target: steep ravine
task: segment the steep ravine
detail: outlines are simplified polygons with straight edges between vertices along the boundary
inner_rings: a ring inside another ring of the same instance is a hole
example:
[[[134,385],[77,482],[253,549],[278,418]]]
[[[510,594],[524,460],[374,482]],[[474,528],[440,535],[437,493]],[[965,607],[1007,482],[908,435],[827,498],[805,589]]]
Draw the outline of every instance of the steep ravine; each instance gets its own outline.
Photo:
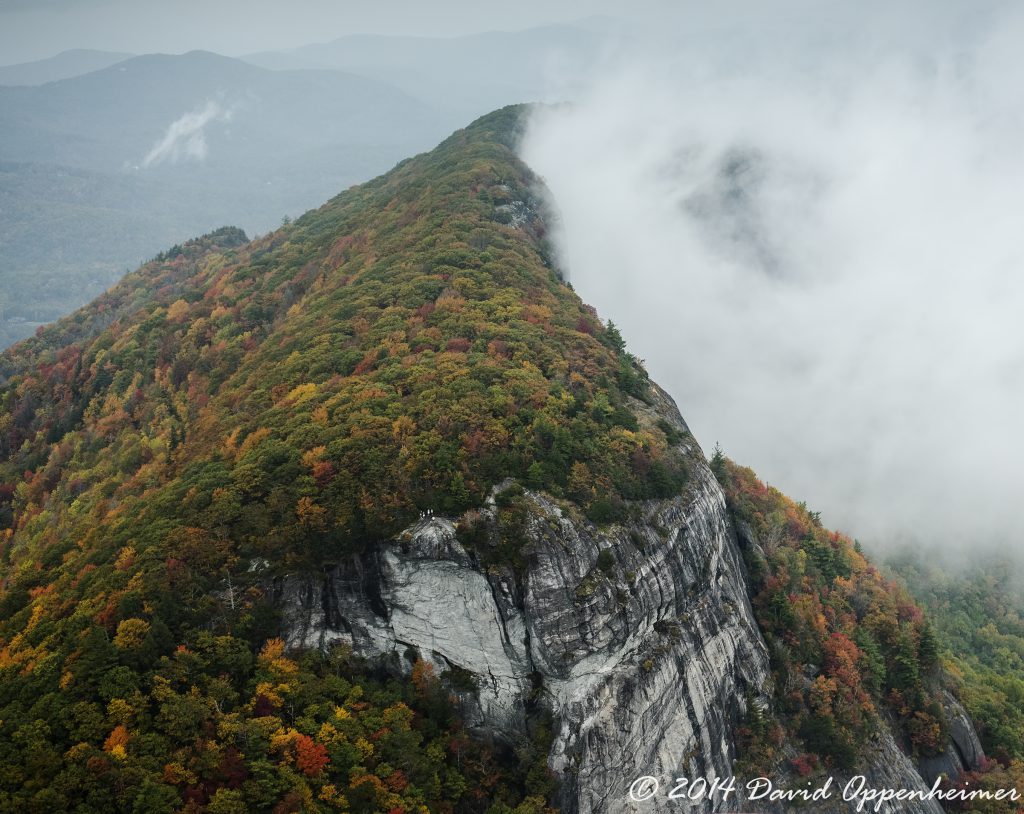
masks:
[[[639,811],[784,811],[782,807],[720,795],[695,802],[665,799],[666,784],[675,776],[725,778],[733,774],[734,732],[749,699],[767,705],[772,692],[767,650],[752,614],[738,542],[717,481],[688,439],[682,447],[694,463],[689,484],[680,498],[644,502],[629,522],[599,528],[580,516],[578,511],[541,493],[526,492],[527,519],[523,541],[529,564],[519,576],[510,567],[482,566],[479,555],[459,542],[454,518],[424,517],[371,556],[329,570],[321,579],[293,576],[278,581],[276,595],[285,612],[288,642],[294,646],[326,646],[344,640],[362,655],[408,668],[414,654],[432,662],[438,674],[454,668],[471,673],[477,690],[460,694],[472,725],[506,735],[523,729],[528,701],[537,686],[557,725],[549,763],[561,779],[562,811],[585,813]],[[923,789],[930,787],[885,730],[869,746],[863,771],[869,786]],[[633,405],[644,421],[665,420],[691,438],[671,398],[655,388],[655,406]],[[662,779],[662,793],[642,803],[630,800],[629,783],[643,774]],[[477,522],[494,524],[497,496],[508,483],[498,487],[476,516]],[[887,812],[941,812],[937,802],[884,807]],[[834,796],[830,802],[814,804],[817,811],[854,810]],[[784,787],[801,788],[800,778],[789,778]]]

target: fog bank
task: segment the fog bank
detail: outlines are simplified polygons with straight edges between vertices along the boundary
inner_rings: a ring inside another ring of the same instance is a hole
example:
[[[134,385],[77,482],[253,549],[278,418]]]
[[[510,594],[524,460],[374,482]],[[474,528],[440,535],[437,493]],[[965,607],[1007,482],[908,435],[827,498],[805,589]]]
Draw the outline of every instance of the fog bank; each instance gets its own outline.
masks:
[[[524,158],[546,179],[563,217],[560,244],[570,279],[582,297],[619,325],[631,348],[675,398],[706,452],[718,441],[730,456],[823,514],[826,521],[874,543],[906,537],[951,548],[1024,539],[1018,500],[1024,493],[1024,319],[1024,110],[1021,87],[1023,18],[1015,8],[998,4],[900,7],[899,13],[857,5],[863,16],[768,19],[682,21],[672,35],[653,35],[594,79],[591,91],[571,105],[538,111],[523,146]]]

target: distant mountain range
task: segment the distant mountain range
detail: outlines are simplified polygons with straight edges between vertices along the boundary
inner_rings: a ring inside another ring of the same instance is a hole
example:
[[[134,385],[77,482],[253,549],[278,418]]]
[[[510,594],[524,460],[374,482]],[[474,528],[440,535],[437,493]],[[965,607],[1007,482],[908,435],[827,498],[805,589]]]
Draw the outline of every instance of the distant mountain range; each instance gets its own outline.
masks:
[[[351,36],[286,51],[257,53],[241,57],[248,62],[275,70],[325,68],[351,72],[391,83],[435,105],[457,108],[471,115],[478,115],[511,98],[558,102],[574,94],[597,62],[612,51],[617,38],[602,27],[591,24],[550,26],[515,32],[492,32],[446,39],[365,35]]]
[[[105,68],[135,55],[129,53],[104,51],[88,49],[72,49],[42,60],[4,66],[0,66],[0,85],[9,86],[32,86],[74,77]]]
[[[180,56],[148,55],[128,59],[102,70],[43,86],[0,88],[0,117],[7,160],[55,164],[103,172],[127,172],[177,164],[177,171],[204,164],[206,171],[230,165],[255,169],[253,162],[292,163],[301,154],[335,144],[382,144],[405,141],[425,127],[436,132],[438,117],[427,105],[382,82],[336,71],[271,71],[209,52],[195,51]]]
[[[601,59],[610,39],[595,26],[557,26],[520,32],[484,34],[454,39],[358,36],[293,50],[237,59],[200,51],[177,55],[69,51],[46,60],[0,68],[0,323],[0,348],[95,297],[125,272],[167,246],[229,223],[261,234],[349,186],[379,174],[404,157],[426,149],[468,117],[513,101],[570,98],[574,85]]]
[[[169,245],[226,223],[241,223],[251,231],[265,231],[342,189],[385,170],[405,155],[424,149],[450,127],[439,112],[390,85],[334,71],[271,71],[205,52],[182,55],[133,57],[98,71],[44,85],[0,88],[0,140],[4,145],[0,175],[0,344],[6,345],[104,291],[129,269]]]

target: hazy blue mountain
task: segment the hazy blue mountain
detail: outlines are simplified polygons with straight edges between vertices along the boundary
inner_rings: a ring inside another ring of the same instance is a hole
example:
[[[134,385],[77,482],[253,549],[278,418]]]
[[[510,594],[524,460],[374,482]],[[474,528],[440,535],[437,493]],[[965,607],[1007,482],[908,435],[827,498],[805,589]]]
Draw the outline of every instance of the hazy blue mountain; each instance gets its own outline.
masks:
[[[147,156],[177,121],[180,134],[179,165],[203,157],[217,164],[247,161],[271,148],[293,154],[339,142],[394,143],[408,140],[410,134],[430,129],[432,137],[442,130],[430,108],[404,92],[382,82],[335,71],[268,71],[241,61],[198,50],[181,56],[149,55],[129,59],[101,71],[44,86],[0,88],[0,128],[7,160],[54,163],[104,171],[119,171],[145,165]],[[205,123],[181,119],[188,116],[205,117]],[[150,166],[167,162],[151,159]]]
[[[324,66],[313,58],[302,56],[301,54],[288,51],[265,51],[244,55],[239,58],[250,64],[270,70],[280,71],[285,70],[323,70]]]
[[[38,85],[78,76],[105,68],[134,56],[129,53],[103,51],[88,49],[72,49],[45,59],[30,62],[0,66],[0,85]]]
[[[464,113],[479,113],[503,104],[527,100],[553,101],[565,99],[611,48],[618,38],[608,26],[583,23],[570,25],[554,25],[513,32],[491,32],[451,38],[436,38],[366,35],[354,35],[280,52],[266,52],[243,57],[246,61],[272,69],[320,67],[348,71],[390,83],[436,105],[458,109]]]
[[[450,117],[387,83],[333,70],[271,71],[204,51],[177,56],[149,55],[129,59],[99,71],[39,87],[0,87],[0,143],[4,144],[0,177],[0,347],[32,331],[36,322],[52,320],[94,297],[126,271],[171,244],[229,223],[260,233],[278,225],[284,215],[297,215],[340,190],[385,171],[403,157],[428,147],[452,126]]]

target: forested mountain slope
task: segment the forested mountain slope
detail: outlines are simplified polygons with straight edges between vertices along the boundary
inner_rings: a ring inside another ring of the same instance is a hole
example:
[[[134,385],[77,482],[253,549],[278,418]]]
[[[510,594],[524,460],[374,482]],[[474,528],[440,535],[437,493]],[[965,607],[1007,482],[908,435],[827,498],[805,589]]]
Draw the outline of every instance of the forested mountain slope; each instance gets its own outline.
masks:
[[[266,239],[240,246],[237,233],[224,232],[171,251],[129,276],[100,299],[2,356],[2,492],[4,502],[2,691],[6,799],[53,806],[83,793],[95,810],[111,810],[111,797],[170,790],[203,798],[219,785],[237,737],[248,739],[247,761],[270,760],[251,794],[271,794],[297,777],[290,734],[254,747],[248,722],[282,710],[282,693],[313,693],[301,705],[313,704],[331,670],[319,663],[317,678],[289,663],[254,659],[276,627],[251,563],[266,559],[276,572],[315,568],[371,547],[428,508],[451,512],[479,504],[490,485],[509,475],[560,492],[605,487],[584,505],[595,516],[614,517],[625,500],[677,491],[685,468],[661,429],[640,429],[623,396],[640,388],[642,374],[609,332],[546,265],[535,234],[529,176],[507,147],[517,112],[507,111],[371,183],[358,187]],[[322,703],[314,732],[342,719]],[[223,714],[243,728],[232,735],[214,731]],[[181,769],[167,769],[163,757],[179,749]],[[332,765],[366,765],[357,751]],[[409,795],[443,795],[428,784]]]
[[[506,107],[258,241],[227,228],[161,254],[89,305],[0,356],[0,811],[333,811],[586,812],[629,811],[628,785],[636,776],[692,770],[719,776],[764,766],[792,775],[856,769],[882,784],[927,788],[911,759],[952,753],[928,624],[908,597],[891,591],[849,542],[719,459],[712,461],[732,507],[670,398],[653,384],[614,328],[585,306],[552,266],[540,183],[514,155],[524,109]],[[649,811],[679,810],[674,801],[654,800]]]
[[[986,766],[982,745],[954,693],[959,684],[940,669],[940,644],[931,622],[906,589],[881,573],[865,556],[859,544],[843,534],[824,528],[818,515],[758,480],[752,470],[735,465],[717,452],[710,464],[726,493],[727,504],[741,542],[748,571],[748,588],[759,625],[771,652],[776,698],[777,721],[755,720],[749,734],[748,757],[762,771],[778,765],[778,748],[786,743],[801,743],[807,753],[788,760],[800,775],[814,775],[823,767],[860,772],[868,744],[889,728],[904,751],[913,755],[929,786],[939,774],[955,782],[963,773]]]
[[[1024,787],[1024,594],[1020,562],[1005,556],[973,552],[970,563],[953,557],[928,557],[916,550],[903,550],[890,557],[888,563],[934,621],[947,673],[956,678],[965,707],[975,721],[985,751],[995,763],[981,782],[992,785]]]

